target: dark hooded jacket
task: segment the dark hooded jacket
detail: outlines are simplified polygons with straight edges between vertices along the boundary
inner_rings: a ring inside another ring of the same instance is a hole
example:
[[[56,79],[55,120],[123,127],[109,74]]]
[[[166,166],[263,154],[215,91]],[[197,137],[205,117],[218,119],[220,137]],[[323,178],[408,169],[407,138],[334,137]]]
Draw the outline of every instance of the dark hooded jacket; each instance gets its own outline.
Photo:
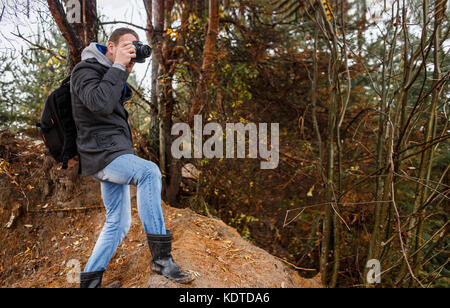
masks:
[[[80,157],[82,176],[90,176],[101,170],[117,157],[124,154],[137,154],[133,146],[132,136],[128,118],[128,113],[124,107],[124,103],[131,99],[132,92],[126,83],[129,75],[123,66],[112,63],[105,55],[107,47],[93,43],[82,52],[82,61],[76,65],[72,72],[70,85],[71,91],[73,117],[77,128],[77,146]]]

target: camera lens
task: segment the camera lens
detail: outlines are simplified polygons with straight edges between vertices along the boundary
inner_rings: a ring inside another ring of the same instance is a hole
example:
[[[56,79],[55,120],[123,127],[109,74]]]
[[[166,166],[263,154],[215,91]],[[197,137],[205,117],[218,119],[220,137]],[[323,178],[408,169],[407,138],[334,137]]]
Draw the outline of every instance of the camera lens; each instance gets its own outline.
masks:
[[[140,51],[141,51],[142,56],[146,57],[146,58],[151,56],[151,48],[149,46],[145,45],[142,46]]]
[[[152,53],[152,49],[147,45],[144,45],[142,42],[138,41],[133,41],[133,45],[135,46],[136,50],[136,58],[134,58],[133,57],[132,62],[143,63],[145,62],[145,59],[150,57]]]

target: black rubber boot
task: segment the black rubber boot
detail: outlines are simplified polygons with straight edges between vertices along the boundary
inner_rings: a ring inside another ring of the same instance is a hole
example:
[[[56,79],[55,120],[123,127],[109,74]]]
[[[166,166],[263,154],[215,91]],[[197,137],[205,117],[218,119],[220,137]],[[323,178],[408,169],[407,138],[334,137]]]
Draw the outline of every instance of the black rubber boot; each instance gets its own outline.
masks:
[[[84,273],[85,272],[80,273],[80,288],[100,288],[104,271],[98,271],[94,272],[90,272]]]
[[[161,235],[147,234],[148,243],[152,256],[151,269],[158,274],[165,276],[165,277],[178,283],[187,284],[193,281],[194,279],[192,276],[180,269],[178,265],[175,263],[171,254],[172,246],[172,235],[171,231],[167,230],[165,235]]]

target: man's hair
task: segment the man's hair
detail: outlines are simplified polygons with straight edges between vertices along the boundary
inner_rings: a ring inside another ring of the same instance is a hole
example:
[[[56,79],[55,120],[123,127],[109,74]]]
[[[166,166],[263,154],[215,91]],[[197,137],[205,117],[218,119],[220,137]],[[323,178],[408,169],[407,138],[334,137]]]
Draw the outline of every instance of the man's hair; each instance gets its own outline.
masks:
[[[138,35],[134,30],[127,28],[119,28],[115,30],[114,30],[109,39],[109,41],[113,42],[114,44],[118,44],[120,40],[120,39],[123,35],[130,34],[134,35],[137,39],[138,40],[139,40],[139,36]]]

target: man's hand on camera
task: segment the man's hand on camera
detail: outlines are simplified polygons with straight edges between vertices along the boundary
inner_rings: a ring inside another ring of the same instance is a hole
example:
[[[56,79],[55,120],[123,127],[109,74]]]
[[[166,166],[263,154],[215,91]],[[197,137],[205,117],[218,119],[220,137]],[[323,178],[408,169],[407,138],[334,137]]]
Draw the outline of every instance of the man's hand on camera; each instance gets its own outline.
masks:
[[[131,41],[125,41],[120,43],[117,49],[116,53],[115,62],[124,66],[127,67],[127,71],[128,71],[129,65],[132,58],[136,58],[136,51],[135,47]],[[130,71],[131,73],[132,65],[131,67]]]

